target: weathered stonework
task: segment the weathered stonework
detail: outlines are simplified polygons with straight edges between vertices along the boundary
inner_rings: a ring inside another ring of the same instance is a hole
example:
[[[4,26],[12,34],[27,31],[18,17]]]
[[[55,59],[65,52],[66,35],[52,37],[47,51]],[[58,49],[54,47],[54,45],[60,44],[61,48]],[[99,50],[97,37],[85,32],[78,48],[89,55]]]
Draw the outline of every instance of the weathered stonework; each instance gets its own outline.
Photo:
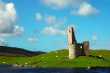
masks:
[[[78,56],[88,56],[89,54],[89,42],[87,41],[82,42],[84,43],[77,43],[74,32],[74,28],[73,27],[69,27],[67,31],[68,43],[69,57],[69,59],[73,59],[77,57]]]
[[[74,31],[74,28],[73,27],[69,27],[67,31],[68,39],[68,45],[75,44],[76,42]]]
[[[70,45],[68,46],[69,52],[69,59],[73,59],[76,58],[76,52],[75,45]]]
[[[88,41],[84,41],[83,43],[83,47],[85,56],[88,56],[89,54],[89,42]]]
[[[76,48],[75,50],[76,41],[74,33],[74,31],[73,27],[69,27],[71,28],[68,28],[67,33],[68,39],[68,43],[69,55],[69,59],[74,59],[76,56]]]

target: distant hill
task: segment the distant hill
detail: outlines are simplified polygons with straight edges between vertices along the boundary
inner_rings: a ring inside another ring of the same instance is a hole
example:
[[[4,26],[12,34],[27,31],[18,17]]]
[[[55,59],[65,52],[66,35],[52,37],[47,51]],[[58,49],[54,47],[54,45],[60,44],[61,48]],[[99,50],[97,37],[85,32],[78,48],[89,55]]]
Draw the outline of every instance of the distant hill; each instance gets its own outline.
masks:
[[[46,53],[44,52],[39,51],[35,52],[29,51],[21,48],[11,47],[4,46],[0,46],[0,56],[31,56],[38,55]]]

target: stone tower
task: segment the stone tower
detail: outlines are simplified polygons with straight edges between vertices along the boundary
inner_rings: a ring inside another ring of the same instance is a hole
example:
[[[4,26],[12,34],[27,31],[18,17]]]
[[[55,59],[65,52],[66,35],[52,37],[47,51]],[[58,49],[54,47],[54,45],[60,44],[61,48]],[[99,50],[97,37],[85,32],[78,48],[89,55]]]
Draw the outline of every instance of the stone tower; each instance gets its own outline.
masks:
[[[89,42],[90,41],[84,41],[83,44],[84,55],[87,56],[89,56],[90,51]]]
[[[69,59],[74,59],[76,56],[76,47],[75,49],[76,46],[76,42],[77,44],[74,32],[74,28],[73,27],[69,27],[67,31],[68,43],[69,55]]]

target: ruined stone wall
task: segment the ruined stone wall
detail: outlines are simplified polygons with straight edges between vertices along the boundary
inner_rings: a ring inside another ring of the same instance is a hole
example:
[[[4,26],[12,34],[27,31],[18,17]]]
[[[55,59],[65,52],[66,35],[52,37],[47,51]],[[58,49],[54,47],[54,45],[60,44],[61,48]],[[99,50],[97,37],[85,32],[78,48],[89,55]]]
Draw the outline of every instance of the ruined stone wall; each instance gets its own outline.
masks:
[[[69,27],[67,31],[68,43],[69,55],[69,59],[73,59],[77,57],[78,56],[88,56],[89,54],[89,42],[87,41],[82,42],[84,43],[77,43],[74,32],[74,28],[73,27]]]
[[[76,46],[76,55],[79,56],[83,56],[84,55],[84,51],[82,47],[84,45],[81,43],[77,43]]]
[[[84,43],[77,43],[76,46],[77,46],[76,49],[76,55],[79,56],[89,56],[90,51],[89,42],[87,41],[82,42]]]
[[[89,42],[90,41],[84,41],[83,43],[83,47],[85,56],[89,56],[90,51]]]

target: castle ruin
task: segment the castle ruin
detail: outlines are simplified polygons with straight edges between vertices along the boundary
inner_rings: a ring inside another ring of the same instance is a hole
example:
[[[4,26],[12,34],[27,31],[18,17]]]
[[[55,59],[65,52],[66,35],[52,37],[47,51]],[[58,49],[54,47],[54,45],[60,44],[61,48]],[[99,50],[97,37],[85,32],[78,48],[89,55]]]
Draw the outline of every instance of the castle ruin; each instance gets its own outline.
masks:
[[[82,42],[84,43],[77,43],[77,41],[75,37],[75,32],[73,27],[69,27],[67,31],[68,43],[69,55],[69,59],[73,59],[77,57],[78,56],[88,56],[89,54],[89,42],[87,41]]]

